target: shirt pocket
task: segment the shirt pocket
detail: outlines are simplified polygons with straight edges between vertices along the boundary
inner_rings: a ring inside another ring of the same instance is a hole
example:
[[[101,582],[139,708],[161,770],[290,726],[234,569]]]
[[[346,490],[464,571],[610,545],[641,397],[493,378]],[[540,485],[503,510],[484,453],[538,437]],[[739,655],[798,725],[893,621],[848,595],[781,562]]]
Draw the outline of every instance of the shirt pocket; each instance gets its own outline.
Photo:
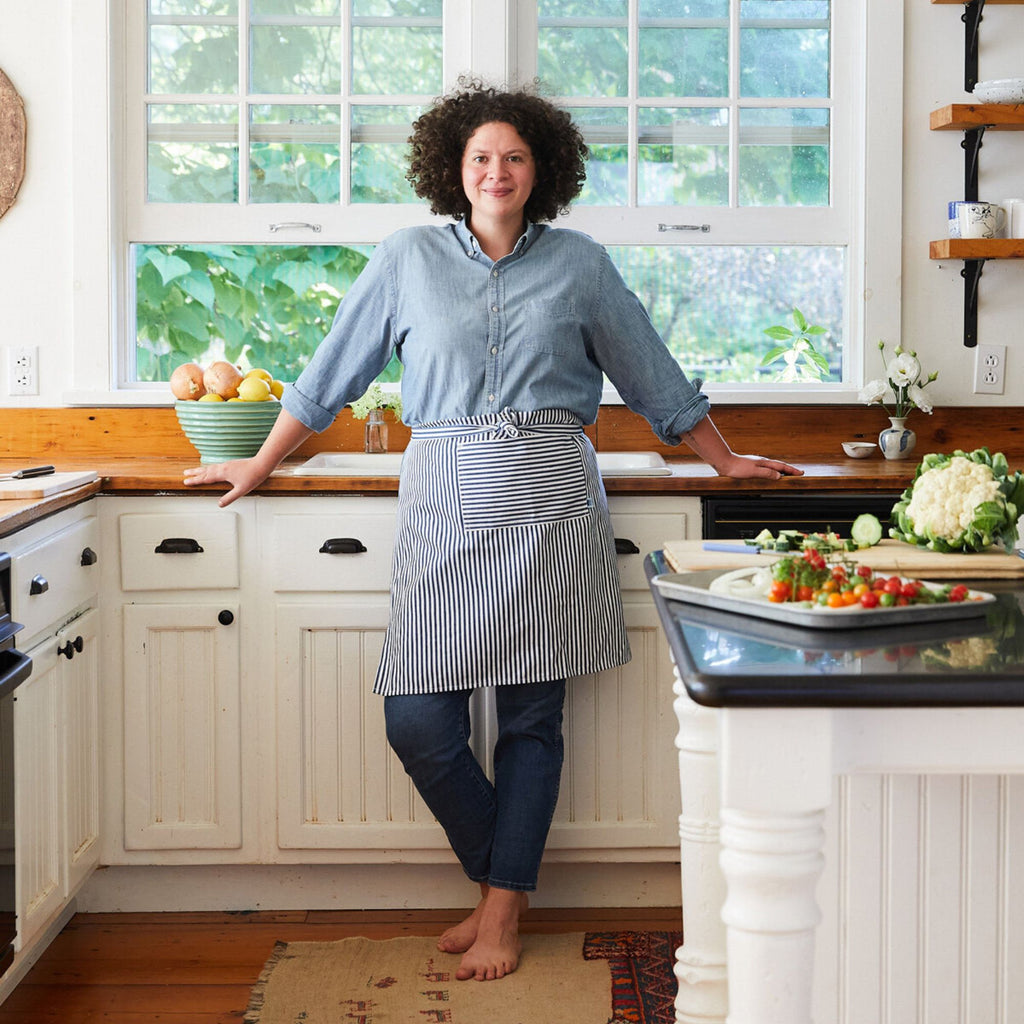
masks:
[[[525,334],[523,343],[525,347],[537,351],[555,354],[566,354],[579,345],[579,326],[575,303],[571,300],[556,300],[550,301],[528,300],[525,305]]]
[[[464,530],[511,528],[558,522],[588,516],[591,507],[582,450],[573,437],[521,436],[462,442],[457,451],[457,471],[462,523]]]

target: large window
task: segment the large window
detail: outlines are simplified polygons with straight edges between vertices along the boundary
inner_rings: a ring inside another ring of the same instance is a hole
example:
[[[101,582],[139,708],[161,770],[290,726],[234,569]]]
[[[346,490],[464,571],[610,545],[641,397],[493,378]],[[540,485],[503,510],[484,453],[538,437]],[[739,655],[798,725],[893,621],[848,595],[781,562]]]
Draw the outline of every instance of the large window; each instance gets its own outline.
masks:
[[[123,277],[127,287],[116,383],[124,389],[160,388],[177,362],[223,357],[294,379],[322,336],[335,307],[375,242],[402,224],[435,222],[404,180],[406,140],[417,112],[469,70],[494,83],[537,80],[541,91],[573,112],[591,146],[587,186],[566,222],[604,242],[686,371],[731,391],[775,387],[776,367],[762,362],[776,342],[764,330],[788,322],[794,306],[827,332],[814,338],[828,365],[821,381],[839,389],[857,385],[864,323],[860,301],[866,256],[864,146],[867,24],[865,0],[325,0],[116,0],[125,3],[127,105]]]

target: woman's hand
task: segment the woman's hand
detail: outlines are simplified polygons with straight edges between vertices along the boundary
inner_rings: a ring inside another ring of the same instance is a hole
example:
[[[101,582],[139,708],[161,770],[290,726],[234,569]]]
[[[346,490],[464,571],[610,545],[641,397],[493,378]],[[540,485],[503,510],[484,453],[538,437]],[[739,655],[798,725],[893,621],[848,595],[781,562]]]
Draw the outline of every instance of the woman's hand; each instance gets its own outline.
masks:
[[[796,476],[803,475],[803,470],[783,462],[755,455],[740,455],[731,452],[723,463],[714,467],[719,475],[735,479],[750,478],[763,478],[775,480],[791,475]]]
[[[200,466],[186,469],[184,473],[184,485],[189,486],[226,482],[231,485],[231,489],[218,500],[219,507],[224,507],[253,490],[269,475],[259,464],[256,458],[250,458]]]

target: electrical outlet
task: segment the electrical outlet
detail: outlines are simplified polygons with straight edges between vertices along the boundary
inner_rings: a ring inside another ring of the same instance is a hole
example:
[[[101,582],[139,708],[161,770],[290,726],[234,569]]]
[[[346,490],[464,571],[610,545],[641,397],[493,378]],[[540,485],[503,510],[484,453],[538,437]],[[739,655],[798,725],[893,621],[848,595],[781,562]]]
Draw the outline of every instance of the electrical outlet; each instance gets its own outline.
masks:
[[[974,381],[974,394],[1004,394],[1006,350],[1006,345],[980,344],[976,348],[976,357]]]
[[[38,366],[38,348],[34,346],[9,346],[8,351],[7,371],[8,379],[8,395],[39,395]]]

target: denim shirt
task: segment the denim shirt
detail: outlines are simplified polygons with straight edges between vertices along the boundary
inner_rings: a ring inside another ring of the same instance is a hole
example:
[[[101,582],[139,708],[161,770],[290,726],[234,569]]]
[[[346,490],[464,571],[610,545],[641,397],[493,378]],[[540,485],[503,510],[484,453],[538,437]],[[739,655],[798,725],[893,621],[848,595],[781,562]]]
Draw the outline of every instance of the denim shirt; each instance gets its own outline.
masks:
[[[662,441],[673,445],[708,412],[708,399],[685,376],[653,326],[639,299],[627,288],[603,246],[580,232],[531,223],[509,255],[495,262],[482,252],[467,224],[404,228],[384,239],[339,305],[331,329],[294,385],[285,389],[283,407],[314,431],[326,430],[342,407],[361,396],[396,351],[402,363],[403,421],[410,426],[513,409],[526,412],[564,408],[590,424],[597,418],[605,373],[629,407],[646,418]]]

